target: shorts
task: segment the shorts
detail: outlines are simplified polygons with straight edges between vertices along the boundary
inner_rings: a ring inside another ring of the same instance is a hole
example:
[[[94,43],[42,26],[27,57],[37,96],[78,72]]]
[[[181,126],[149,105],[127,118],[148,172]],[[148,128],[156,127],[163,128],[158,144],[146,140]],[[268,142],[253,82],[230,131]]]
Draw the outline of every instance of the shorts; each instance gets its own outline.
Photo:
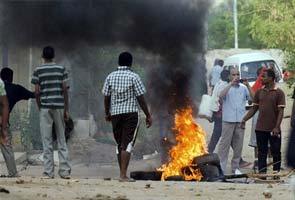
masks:
[[[113,115],[111,118],[113,130],[114,138],[117,144],[117,149],[116,153],[119,154],[122,150],[124,151],[131,152],[135,143],[136,138],[139,124],[139,120],[138,113],[136,112],[134,113],[126,113],[117,115]]]

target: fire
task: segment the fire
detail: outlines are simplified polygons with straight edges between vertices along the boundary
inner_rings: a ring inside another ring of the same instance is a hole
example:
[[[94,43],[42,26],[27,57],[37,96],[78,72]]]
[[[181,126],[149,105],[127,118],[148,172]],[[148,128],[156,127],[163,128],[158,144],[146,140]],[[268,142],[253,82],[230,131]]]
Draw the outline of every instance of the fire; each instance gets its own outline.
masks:
[[[164,164],[159,170],[163,171],[162,175],[161,180],[165,180],[167,177],[172,176],[179,175],[183,176],[185,180],[196,180],[200,181],[202,177],[200,170],[196,170],[192,168],[192,162],[195,157],[200,156],[208,152],[207,151],[205,136],[205,133],[197,123],[195,123],[192,114],[192,107],[188,107],[184,109],[179,111],[175,115],[175,124],[173,129],[176,133],[176,137],[177,145],[170,149],[169,153],[170,157],[170,161],[168,164]],[[187,166],[186,170],[182,169]]]

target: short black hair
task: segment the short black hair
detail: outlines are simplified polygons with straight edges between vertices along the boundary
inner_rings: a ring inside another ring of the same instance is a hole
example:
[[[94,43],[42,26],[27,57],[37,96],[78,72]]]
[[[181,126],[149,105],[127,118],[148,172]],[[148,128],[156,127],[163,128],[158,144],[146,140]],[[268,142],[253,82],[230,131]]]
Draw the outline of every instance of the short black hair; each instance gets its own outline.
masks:
[[[50,46],[47,46],[43,48],[42,57],[42,58],[47,59],[53,59],[55,57],[55,53],[54,48]]]
[[[119,56],[118,62],[119,66],[131,66],[132,64],[133,58],[131,54],[132,53],[126,52],[122,52]]]
[[[220,65],[222,67],[224,65],[224,61],[221,59],[218,60],[218,65]]]
[[[221,73],[220,76],[221,80],[224,81],[229,82],[229,77],[230,73],[229,70],[224,69]]]
[[[13,70],[7,67],[6,68],[2,68],[1,72],[0,73],[1,79],[4,81],[10,82],[11,83],[13,79]]]
[[[272,69],[268,69],[264,72],[266,72],[268,77],[271,77],[274,82],[275,78],[275,73]]]

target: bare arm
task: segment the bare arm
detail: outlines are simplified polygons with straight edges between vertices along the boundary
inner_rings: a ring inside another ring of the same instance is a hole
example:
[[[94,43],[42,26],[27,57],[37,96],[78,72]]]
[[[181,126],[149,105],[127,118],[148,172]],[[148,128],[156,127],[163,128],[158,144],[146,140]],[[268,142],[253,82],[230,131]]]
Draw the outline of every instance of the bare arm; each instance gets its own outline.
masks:
[[[246,81],[245,79],[244,84],[247,88],[250,94],[252,101],[254,98],[254,94],[255,96],[254,90],[253,92],[252,88],[249,83],[247,79]]]
[[[148,109],[147,104],[146,105],[145,99],[143,95],[138,96],[136,97],[139,103],[139,104],[146,116],[146,123],[148,129],[152,124],[152,119]]]
[[[37,105],[39,110],[40,110],[41,103],[40,98],[40,87],[37,83],[35,86],[35,96]]]
[[[229,84],[224,90],[222,90],[219,97],[221,98],[225,97],[232,86],[233,85],[232,82],[230,83]]]
[[[2,127],[6,128],[8,123],[9,113],[9,106],[7,97],[6,95],[4,96],[0,96],[0,101],[3,106],[2,115]]]
[[[66,83],[64,81],[63,85],[63,89],[64,101],[64,119],[67,120],[69,119],[69,102],[68,91],[68,87]]]
[[[0,141],[2,144],[6,144],[8,142],[7,133],[7,129],[9,114],[9,106],[7,97],[6,95],[4,96],[0,96],[0,102],[2,105],[3,106],[2,111],[2,124]]]
[[[259,107],[256,105],[254,105],[248,112],[244,117],[241,122],[241,128],[243,128],[244,130],[245,126],[246,121],[253,117],[257,111]]]
[[[112,96],[104,96],[104,103],[105,113],[105,117],[106,121],[111,121],[110,107],[111,97]]]
[[[279,138],[280,131],[281,133],[280,127],[283,117],[284,112],[284,108],[283,107],[279,107],[278,110],[276,125],[274,129],[273,128],[272,132],[274,136],[278,136]]]

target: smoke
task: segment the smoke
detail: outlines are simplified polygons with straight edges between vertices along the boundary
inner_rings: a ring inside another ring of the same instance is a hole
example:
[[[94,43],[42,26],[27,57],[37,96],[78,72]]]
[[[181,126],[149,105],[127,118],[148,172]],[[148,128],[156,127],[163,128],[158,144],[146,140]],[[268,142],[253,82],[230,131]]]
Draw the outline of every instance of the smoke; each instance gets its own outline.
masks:
[[[164,113],[168,110],[175,110],[195,101],[202,93],[206,92],[205,67],[204,55],[205,49],[205,22],[210,4],[208,0],[82,0],[72,0],[28,1],[13,0],[7,1],[3,0],[0,4],[1,16],[0,37],[10,45],[15,45],[21,47],[41,47],[51,44],[69,54],[79,51],[83,52],[83,46],[93,46],[97,47],[113,45],[119,43],[135,49],[142,49],[160,58],[161,65],[149,68],[148,90],[150,104],[160,113]],[[80,63],[79,68],[84,70],[88,64],[86,54]],[[80,78],[80,72],[72,78]],[[85,107],[83,111],[78,112],[88,112]],[[88,85],[86,89],[94,86]]]

